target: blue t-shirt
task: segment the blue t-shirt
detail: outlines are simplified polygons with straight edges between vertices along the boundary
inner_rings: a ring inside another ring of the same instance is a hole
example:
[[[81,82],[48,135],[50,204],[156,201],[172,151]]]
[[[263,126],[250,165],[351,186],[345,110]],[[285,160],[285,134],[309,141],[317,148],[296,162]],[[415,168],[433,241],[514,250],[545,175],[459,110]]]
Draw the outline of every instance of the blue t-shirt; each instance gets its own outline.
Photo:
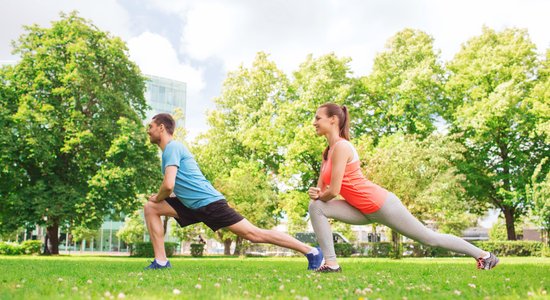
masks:
[[[174,192],[178,199],[187,207],[193,209],[197,209],[207,205],[218,200],[224,199],[223,195],[213,187],[209,181],[204,176],[198,166],[193,156],[187,148],[180,142],[172,140],[166,146],[162,154],[162,173],[164,174],[167,166],[174,166],[178,167],[174,188]]]

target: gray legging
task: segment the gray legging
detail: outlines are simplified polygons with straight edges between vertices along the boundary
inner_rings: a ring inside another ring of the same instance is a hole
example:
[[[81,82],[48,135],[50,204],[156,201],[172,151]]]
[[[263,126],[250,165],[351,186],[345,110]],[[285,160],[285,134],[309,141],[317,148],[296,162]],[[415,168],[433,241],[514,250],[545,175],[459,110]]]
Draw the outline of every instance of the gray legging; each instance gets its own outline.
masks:
[[[482,257],[483,251],[462,239],[452,235],[438,233],[431,230],[424,226],[419,220],[414,217],[393,193],[389,193],[388,197],[382,207],[376,212],[368,214],[364,214],[346,202],[341,200],[333,200],[326,202],[318,200],[310,202],[309,208],[310,218],[320,246],[326,261],[336,261],[331,228],[327,218],[335,219],[349,224],[358,225],[364,225],[375,222],[389,227],[408,237],[426,245],[445,248],[452,251],[469,255],[475,258]]]

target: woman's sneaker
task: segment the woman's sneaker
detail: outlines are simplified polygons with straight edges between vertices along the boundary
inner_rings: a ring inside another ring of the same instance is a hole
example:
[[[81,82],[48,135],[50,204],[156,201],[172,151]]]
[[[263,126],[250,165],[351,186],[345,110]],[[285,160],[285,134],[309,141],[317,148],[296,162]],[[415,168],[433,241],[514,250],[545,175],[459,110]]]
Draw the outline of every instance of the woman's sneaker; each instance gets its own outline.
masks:
[[[336,268],[335,269],[327,265],[324,265],[320,267],[314,272],[324,273],[337,272],[342,272],[342,270],[340,266],[339,266]]]
[[[476,259],[477,263],[477,267],[478,269],[489,270],[495,267],[499,262],[499,260],[494,254],[490,253],[489,252],[490,256],[487,258],[480,258]]]

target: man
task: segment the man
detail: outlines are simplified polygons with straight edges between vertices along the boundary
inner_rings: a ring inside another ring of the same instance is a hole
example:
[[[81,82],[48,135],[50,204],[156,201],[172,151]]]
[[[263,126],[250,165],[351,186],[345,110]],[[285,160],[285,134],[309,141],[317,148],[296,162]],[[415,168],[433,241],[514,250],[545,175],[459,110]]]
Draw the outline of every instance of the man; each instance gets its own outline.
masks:
[[[226,228],[237,235],[254,243],[268,243],[299,251],[308,257],[308,270],[314,270],[321,266],[323,259],[320,249],[311,247],[286,234],[276,231],[257,228],[228,205],[222,194],[216,190],[201,172],[193,156],[183,144],[172,139],[176,121],[168,114],[159,114],[154,117],[148,128],[150,142],[158,145],[162,150],[162,171],[164,175],[164,179],[157,194],[151,195],[144,207],[145,218],[155,253],[155,260],[145,269],[157,269],[170,268],[171,266],[166,256],[164,245],[164,230],[161,216],[174,217],[180,226],[184,227],[195,223],[202,222],[215,231],[221,228]],[[174,193],[175,197],[170,196]]]

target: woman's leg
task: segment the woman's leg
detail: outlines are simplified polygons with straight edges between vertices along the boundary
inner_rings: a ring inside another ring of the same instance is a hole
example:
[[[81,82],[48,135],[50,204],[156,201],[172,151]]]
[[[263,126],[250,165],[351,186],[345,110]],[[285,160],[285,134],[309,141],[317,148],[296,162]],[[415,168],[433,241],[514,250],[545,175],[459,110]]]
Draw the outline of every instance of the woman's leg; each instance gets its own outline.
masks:
[[[426,245],[445,248],[452,251],[469,255],[477,259],[483,256],[485,252],[462,239],[452,235],[437,233],[424,226],[419,220],[414,217],[394,194],[390,193],[383,206],[376,212],[366,215],[375,222],[385,225],[397,231],[406,236]]]
[[[321,249],[324,254],[326,263],[336,265],[336,257],[331,227],[327,219],[330,218],[350,224],[357,225],[363,225],[371,223],[372,221],[358,210],[350,205],[346,201],[340,200],[333,200],[325,202],[318,200],[310,201],[309,210],[312,225]]]

